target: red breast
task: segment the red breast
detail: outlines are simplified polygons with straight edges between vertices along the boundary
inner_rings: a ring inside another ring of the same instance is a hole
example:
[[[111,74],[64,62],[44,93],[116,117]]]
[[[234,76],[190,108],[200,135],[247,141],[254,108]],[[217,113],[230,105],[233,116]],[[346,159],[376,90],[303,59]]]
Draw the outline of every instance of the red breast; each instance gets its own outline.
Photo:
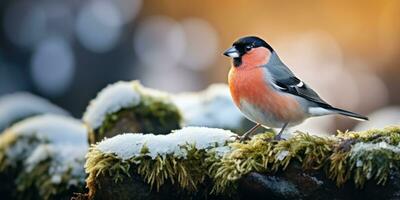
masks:
[[[232,66],[229,73],[229,85],[232,97],[236,105],[241,109],[241,101],[244,100],[249,103],[266,112],[272,113],[278,120],[289,122],[294,121],[303,117],[303,113],[297,101],[291,96],[279,93],[273,90],[266,82],[265,69],[260,66],[268,62],[269,58],[271,55],[267,48],[256,48],[242,56],[242,64],[238,67]]]

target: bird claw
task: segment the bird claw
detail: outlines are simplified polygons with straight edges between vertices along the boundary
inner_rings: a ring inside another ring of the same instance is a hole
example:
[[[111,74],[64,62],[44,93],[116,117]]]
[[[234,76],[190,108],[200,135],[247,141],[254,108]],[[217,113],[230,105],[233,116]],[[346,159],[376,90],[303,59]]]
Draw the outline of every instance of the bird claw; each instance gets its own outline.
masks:
[[[241,136],[237,135],[236,138],[236,140],[239,140],[239,142],[242,142],[246,140],[249,140],[251,138],[248,136]]]
[[[249,140],[251,138],[247,136],[243,137],[240,137],[240,140],[238,141],[242,142],[246,140]]]
[[[280,136],[282,135],[280,134],[274,136],[274,140],[277,141],[286,140]]]

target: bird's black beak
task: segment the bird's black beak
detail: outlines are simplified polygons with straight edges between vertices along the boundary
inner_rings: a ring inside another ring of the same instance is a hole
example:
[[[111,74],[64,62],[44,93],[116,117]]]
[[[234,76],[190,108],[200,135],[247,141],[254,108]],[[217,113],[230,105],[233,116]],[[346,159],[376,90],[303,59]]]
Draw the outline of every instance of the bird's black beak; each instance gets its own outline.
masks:
[[[240,55],[238,51],[235,47],[230,47],[232,48],[227,49],[223,54],[226,56],[234,58],[240,57]]]

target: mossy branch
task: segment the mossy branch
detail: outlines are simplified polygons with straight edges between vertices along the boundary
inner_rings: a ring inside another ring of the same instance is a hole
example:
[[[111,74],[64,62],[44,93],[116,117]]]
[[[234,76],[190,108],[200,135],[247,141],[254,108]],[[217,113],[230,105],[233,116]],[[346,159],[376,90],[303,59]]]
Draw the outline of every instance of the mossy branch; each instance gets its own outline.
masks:
[[[328,178],[335,182],[339,188],[351,180],[357,188],[362,188],[368,180],[382,185],[386,183],[390,174],[393,170],[398,171],[400,166],[400,127],[396,126],[378,130],[371,130],[363,132],[341,132],[336,136],[326,137],[310,135],[306,133],[298,132],[292,137],[286,140],[273,141],[274,133],[267,133],[254,136],[251,140],[243,143],[239,142],[232,142],[225,145],[228,150],[224,155],[217,154],[215,149],[203,150],[197,150],[191,145],[184,146],[188,152],[187,157],[179,158],[172,155],[160,156],[153,159],[148,156],[137,156],[128,160],[122,160],[112,154],[105,154],[94,146],[90,149],[86,166],[86,172],[90,175],[87,179],[87,184],[90,190],[89,196],[94,197],[96,189],[96,179],[101,177],[100,175],[113,177],[114,181],[118,182],[137,174],[141,176],[144,181],[157,191],[167,183],[177,186],[184,190],[194,192],[207,188],[203,193],[211,195],[222,194],[234,195],[238,188],[238,181],[251,172],[266,174],[283,173],[293,163],[300,163],[303,171],[320,171]],[[207,183],[213,187],[198,187]],[[147,148],[143,148],[144,153]]]

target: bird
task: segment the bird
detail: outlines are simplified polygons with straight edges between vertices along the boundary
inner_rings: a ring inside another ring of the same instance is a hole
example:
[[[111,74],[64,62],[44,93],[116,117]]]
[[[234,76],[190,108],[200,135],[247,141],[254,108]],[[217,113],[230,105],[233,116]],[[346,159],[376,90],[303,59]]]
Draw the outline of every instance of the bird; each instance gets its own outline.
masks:
[[[337,114],[364,121],[369,119],[359,114],[332,106],[321,98],[311,87],[294,75],[294,73],[282,62],[277,53],[269,44],[262,39],[256,36],[245,36],[235,41],[232,46],[222,54],[232,58],[231,67],[229,71],[228,80],[231,97],[236,105],[246,118],[255,123],[256,125],[241,136],[239,140],[245,140],[260,126],[267,128],[281,128],[279,132],[275,137],[276,140],[282,140],[281,135],[286,128],[300,124],[307,118],[326,115]]]

